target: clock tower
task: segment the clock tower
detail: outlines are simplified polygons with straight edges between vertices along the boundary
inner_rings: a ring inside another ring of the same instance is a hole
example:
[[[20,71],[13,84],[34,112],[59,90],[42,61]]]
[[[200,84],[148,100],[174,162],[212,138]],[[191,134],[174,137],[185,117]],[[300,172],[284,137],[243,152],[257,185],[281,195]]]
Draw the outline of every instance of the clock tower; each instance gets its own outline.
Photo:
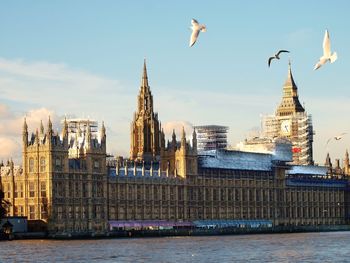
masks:
[[[300,165],[308,165],[313,164],[313,154],[312,147],[314,131],[313,130],[311,115],[307,115],[305,108],[300,104],[298,93],[298,89],[293,77],[291,68],[291,64],[289,61],[287,78],[283,86],[283,94],[281,102],[276,110],[275,115],[265,116],[263,120],[263,133],[266,138],[286,138],[291,141],[293,154],[293,164]]]

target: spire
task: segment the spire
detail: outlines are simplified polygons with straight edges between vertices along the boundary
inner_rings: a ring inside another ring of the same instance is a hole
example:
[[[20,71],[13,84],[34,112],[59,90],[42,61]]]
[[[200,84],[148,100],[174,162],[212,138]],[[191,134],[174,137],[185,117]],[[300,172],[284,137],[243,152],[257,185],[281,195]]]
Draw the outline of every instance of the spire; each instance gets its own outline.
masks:
[[[298,89],[296,84],[294,80],[291,68],[291,63],[289,60],[288,69],[288,75],[283,87],[283,96],[282,101],[277,110],[277,114],[281,116],[285,116],[294,114],[296,112],[304,112],[305,110],[301,104],[298,97]]]
[[[297,85],[296,85],[293,77],[291,67],[291,63],[289,59],[288,68],[288,73],[287,78],[285,82],[284,87],[291,87],[294,91],[295,89],[295,94],[297,97]],[[294,94],[293,95],[294,97]]]
[[[183,125],[182,130],[181,145],[181,147],[185,147],[186,145],[186,136],[184,127]]]
[[[146,66],[146,59],[144,59],[143,72],[141,83],[141,87],[147,87],[149,86],[148,83],[147,69]]]
[[[325,166],[330,167],[332,167],[332,165],[329,153],[327,153],[325,164]]]
[[[193,129],[192,140],[192,146],[194,150],[197,150],[197,137],[195,136],[197,136],[195,128]]]
[[[40,134],[44,134],[44,128],[42,120],[41,119],[40,128]]]
[[[50,116],[49,115],[48,124],[48,133],[52,134],[53,130],[52,129],[52,124]]]
[[[26,118],[24,118],[23,129],[22,133],[23,139],[23,143],[24,147],[26,147],[28,143],[28,127],[26,122]]]
[[[104,121],[102,121],[101,133],[101,137],[102,139],[105,135],[106,137],[106,129],[104,123]]]
[[[23,133],[28,133],[28,126],[26,121],[26,117],[24,118],[23,129]]]

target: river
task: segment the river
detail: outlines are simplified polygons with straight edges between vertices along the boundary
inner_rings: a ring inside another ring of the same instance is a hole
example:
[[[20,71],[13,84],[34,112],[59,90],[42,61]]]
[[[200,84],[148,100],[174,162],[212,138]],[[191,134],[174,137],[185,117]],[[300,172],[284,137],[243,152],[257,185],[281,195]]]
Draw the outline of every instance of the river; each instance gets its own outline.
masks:
[[[123,262],[244,262],[299,262],[303,261],[310,262],[350,262],[350,232],[323,232],[321,233],[264,234],[255,235],[210,236],[202,237],[173,237],[151,238],[130,238],[87,240],[23,240],[0,242],[0,262]]]

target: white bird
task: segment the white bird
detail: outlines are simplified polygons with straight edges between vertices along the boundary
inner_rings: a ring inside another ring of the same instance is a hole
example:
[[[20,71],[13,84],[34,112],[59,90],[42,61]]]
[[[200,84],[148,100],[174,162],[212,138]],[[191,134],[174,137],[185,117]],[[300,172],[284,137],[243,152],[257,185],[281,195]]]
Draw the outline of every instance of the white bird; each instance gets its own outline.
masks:
[[[315,65],[314,70],[316,70],[326,63],[326,62],[330,61],[331,64],[337,60],[337,53],[335,52],[334,51],[332,55],[331,52],[331,46],[330,42],[329,33],[327,29],[325,32],[323,43],[323,54],[320,58],[317,64]]]
[[[333,139],[337,141],[341,139],[342,139],[342,137],[346,134],[348,133],[343,132],[345,133],[342,133],[336,136],[332,137],[328,139],[326,144],[327,146],[329,142]]]
[[[190,42],[189,46],[192,47],[195,43],[196,42],[200,32],[206,32],[206,26],[202,24],[199,24],[197,20],[193,19],[191,20],[192,28],[191,26],[192,31],[191,38],[190,37]]]
[[[289,53],[289,51],[287,50],[279,50],[278,52],[273,55],[275,56],[270,57],[268,61],[268,64],[269,68],[272,60],[273,59],[278,59],[279,61],[280,57],[279,56],[280,54],[286,52],[284,53]]]

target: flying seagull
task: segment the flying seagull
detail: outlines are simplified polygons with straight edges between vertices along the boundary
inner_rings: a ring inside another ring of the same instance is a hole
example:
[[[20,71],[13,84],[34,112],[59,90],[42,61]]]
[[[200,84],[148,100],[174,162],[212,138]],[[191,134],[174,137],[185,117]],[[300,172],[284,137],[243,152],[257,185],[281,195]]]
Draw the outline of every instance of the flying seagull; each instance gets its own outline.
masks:
[[[336,136],[332,137],[328,139],[326,144],[327,146],[329,142],[333,139],[337,141],[341,139],[342,139],[342,137],[346,134],[348,133],[343,132],[345,133],[342,133]]]
[[[279,57],[281,53],[289,53],[289,51],[287,50],[279,50],[278,52],[273,55],[275,56],[270,57],[268,61],[268,65],[270,68],[271,61],[274,59],[278,59],[279,61],[280,57]]]
[[[206,32],[206,26],[198,23],[198,21],[194,19],[191,20],[192,28],[191,26],[192,31],[191,38],[190,37],[190,42],[189,46],[192,47],[195,43],[196,42],[200,32]]]
[[[323,54],[320,58],[316,65],[315,64],[314,70],[316,70],[326,63],[326,62],[330,61],[331,64],[337,60],[337,53],[335,52],[334,51],[332,55],[331,52],[331,46],[330,42],[329,33],[327,29],[325,32],[323,43]]]

